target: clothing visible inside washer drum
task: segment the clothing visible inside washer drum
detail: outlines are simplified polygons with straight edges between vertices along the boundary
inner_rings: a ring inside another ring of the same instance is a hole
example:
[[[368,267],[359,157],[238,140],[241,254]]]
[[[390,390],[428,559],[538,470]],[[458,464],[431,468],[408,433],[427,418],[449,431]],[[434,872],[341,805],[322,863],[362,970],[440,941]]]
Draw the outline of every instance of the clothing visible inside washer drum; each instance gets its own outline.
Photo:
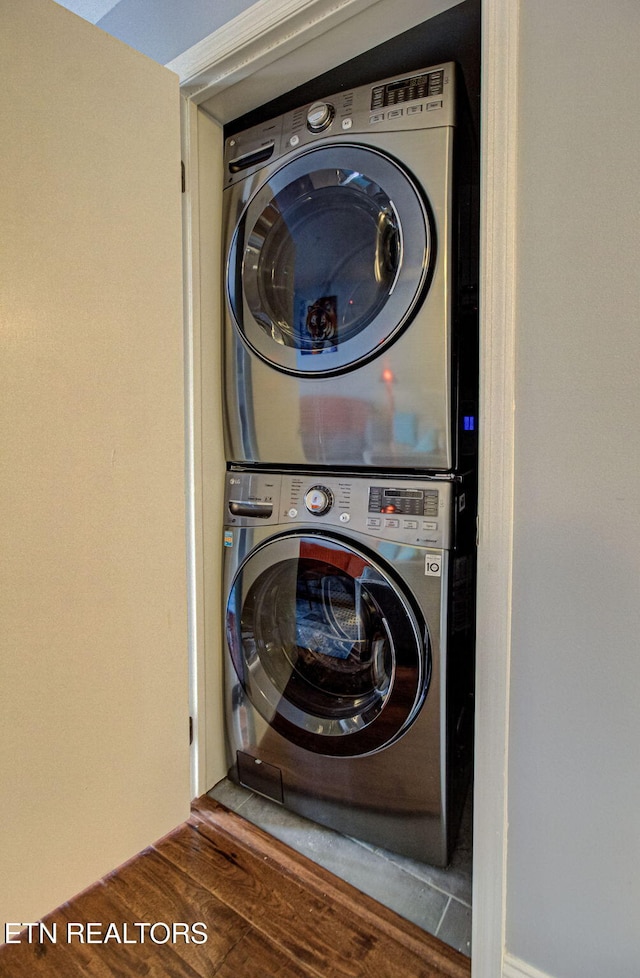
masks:
[[[352,578],[340,569],[317,560],[304,558],[280,563],[259,578],[247,595],[242,620],[243,639],[255,648],[269,679],[285,698],[302,710],[324,717],[352,716],[355,712],[367,715],[370,721],[382,709],[393,680],[392,647],[383,613],[363,582]]]

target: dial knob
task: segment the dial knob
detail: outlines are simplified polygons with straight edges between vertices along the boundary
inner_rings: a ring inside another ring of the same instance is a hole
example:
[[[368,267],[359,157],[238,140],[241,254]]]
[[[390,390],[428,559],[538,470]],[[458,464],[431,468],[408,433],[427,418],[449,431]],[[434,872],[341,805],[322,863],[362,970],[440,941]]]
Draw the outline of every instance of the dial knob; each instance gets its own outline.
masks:
[[[317,102],[310,107],[307,113],[307,127],[311,132],[316,133],[323,131],[331,124],[335,113],[334,107],[329,103],[321,102]]]
[[[316,516],[321,516],[328,512],[333,504],[333,496],[330,490],[326,486],[317,485],[310,488],[306,493],[304,499],[305,506],[309,512]]]

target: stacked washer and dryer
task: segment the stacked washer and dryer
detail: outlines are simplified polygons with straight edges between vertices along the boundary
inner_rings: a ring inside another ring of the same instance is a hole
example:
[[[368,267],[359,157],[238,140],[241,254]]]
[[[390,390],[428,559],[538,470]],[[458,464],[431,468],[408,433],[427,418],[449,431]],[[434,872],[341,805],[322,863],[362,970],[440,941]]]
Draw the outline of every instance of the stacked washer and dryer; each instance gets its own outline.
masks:
[[[226,324],[224,336],[226,476],[224,554],[226,644],[226,716],[230,778],[309,818],[393,851],[442,866],[449,859],[470,770],[473,678],[477,342],[470,160],[461,131],[455,65],[443,64],[331,96],[229,137],[225,143]]]

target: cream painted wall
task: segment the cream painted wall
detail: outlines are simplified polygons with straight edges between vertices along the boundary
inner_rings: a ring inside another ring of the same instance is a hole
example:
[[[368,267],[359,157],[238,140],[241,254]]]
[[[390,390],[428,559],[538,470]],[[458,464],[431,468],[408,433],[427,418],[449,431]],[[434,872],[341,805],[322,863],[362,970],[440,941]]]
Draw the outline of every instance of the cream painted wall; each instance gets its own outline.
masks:
[[[2,4],[0,23],[2,54],[2,214],[0,406],[2,433],[0,551],[1,650],[0,721],[0,923],[34,921],[180,823],[189,814],[189,784],[185,566],[183,355],[178,78],[47,0]]]
[[[640,47],[640,8],[635,0],[583,4],[567,0],[541,0],[520,4],[519,176],[516,269],[517,333],[515,499],[507,914],[507,951],[555,978],[637,978],[640,965],[640,767],[637,748],[640,743],[640,397],[640,310],[638,280],[640,228],[638,51]]]

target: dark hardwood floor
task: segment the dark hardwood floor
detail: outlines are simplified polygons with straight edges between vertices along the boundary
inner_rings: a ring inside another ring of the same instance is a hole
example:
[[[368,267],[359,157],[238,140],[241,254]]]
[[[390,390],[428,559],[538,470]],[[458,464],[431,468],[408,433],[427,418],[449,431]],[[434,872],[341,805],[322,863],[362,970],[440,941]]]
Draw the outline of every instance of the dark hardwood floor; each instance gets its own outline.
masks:
[[[35,978],[58,975],[65,978],[137,978],[337,978],[470,978],[470,960],[405,920],[205,796],[194,804],[190,821],[42,921],[46,931],[21,934],[21,942],[0,947],[0,977],[5,978]]]

